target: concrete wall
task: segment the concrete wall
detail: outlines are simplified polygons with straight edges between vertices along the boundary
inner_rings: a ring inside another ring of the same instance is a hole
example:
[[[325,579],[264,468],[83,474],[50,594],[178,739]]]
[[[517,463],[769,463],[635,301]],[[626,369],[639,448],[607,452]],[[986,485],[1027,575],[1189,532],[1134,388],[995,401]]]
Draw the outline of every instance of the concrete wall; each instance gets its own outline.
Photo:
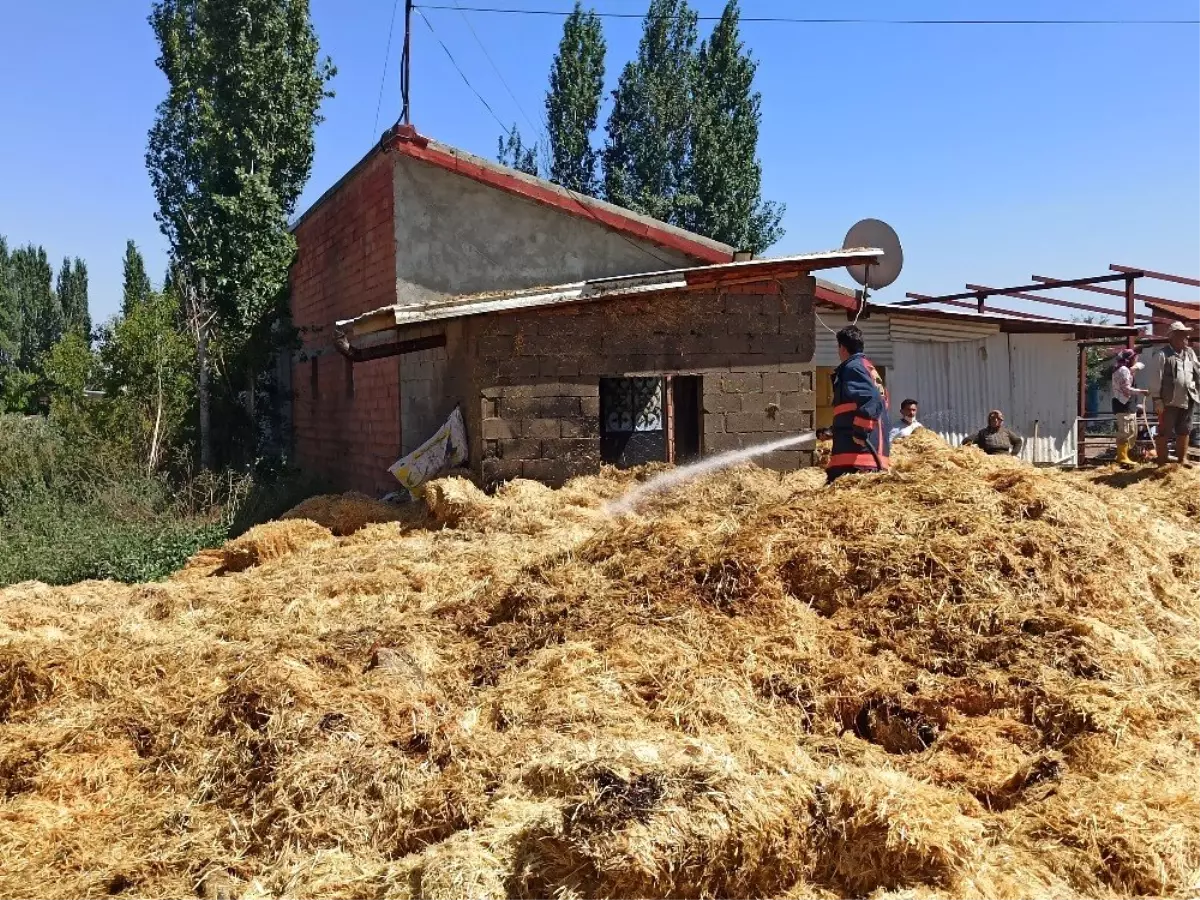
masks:
[[[400,302],[414,302],[450,294],[464,294],[575,282],[595,278],[664,270],[696,265],[696,261],[681,254],[620,234],[596,222],[519,197],[400,154],[388,154],[394,166],[394,188],[397,297]]]
[[[296,462],[305,470],[326,477],[337,487],[373,492],[395,486],[385,469],[400,455],[400,363],[395,357],[352,366],[331,348],[333,323],[395,302],[392,167],[388,154],[376,154],[354,171],[295,228],[299,255],[291,273],[291,307],[294,324],[300,329],[304,349],[295,357],[292,373],[293,401],[293,438]]]
[[[463,407],[470,438],[472,467],[487,483],[524,476],[556,484],[571,476],[600,469],[599,379],[604,376],[678,374],[703,377],[703,453],[710,454],[753,445],[812,428],[815,403],[812,359],[814,347],[813,278],[788,281],[781,294],[776,285],[761,285],[743,293],[662,295],[466,319],[462,336],[449,346],[451,367],[472,373],[464,388]],[[763,461],[774,468],[791,469],[811,463],[811,454],[797,450],[775,453]]]

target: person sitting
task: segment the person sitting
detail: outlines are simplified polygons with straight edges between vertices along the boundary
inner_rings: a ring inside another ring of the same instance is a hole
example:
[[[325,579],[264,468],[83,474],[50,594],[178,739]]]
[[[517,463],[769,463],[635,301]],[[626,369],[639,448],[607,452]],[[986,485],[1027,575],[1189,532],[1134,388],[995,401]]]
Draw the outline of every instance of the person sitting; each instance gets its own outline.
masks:
[[[968,437],[963,442],[963,446],[972,445],[977,446],[989,455],[1009,454],[1015,456],[1019,455],[1025,441],[1020,435],[1004,426],[1004,416],[1000,410],[993,410],[989,413],[987,427]]]
[[[907,437],[920,428],[925,427],[917,420],[918,410],[918,402],[914,399],[909,398],[904,400],[901,405],[901,419],[891,430],[890,440],[894,442],[899,438]]]

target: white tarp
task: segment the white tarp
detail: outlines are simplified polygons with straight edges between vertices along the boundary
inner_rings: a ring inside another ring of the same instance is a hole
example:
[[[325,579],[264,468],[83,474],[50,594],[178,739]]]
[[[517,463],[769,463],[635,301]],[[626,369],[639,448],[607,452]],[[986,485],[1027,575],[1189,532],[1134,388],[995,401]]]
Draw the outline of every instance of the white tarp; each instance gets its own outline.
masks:
[[[460,410],[457,406],[444,425],[431,437],[419,447],[393,464],[388,470],[409,492],[415,495],[423,484],[445,470],[465,463],[468,458],[468,449],[464,422]]]

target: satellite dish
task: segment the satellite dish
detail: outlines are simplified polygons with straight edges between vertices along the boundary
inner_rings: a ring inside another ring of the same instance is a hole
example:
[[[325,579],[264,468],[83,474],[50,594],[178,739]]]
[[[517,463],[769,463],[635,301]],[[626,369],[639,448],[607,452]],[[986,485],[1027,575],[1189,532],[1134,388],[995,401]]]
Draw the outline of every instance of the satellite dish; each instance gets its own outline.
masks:
[[[883,250],[883,256],[869,265],[847,265],[847,272],[856,283],[872,290],[879,290],[892,284],[898,277],[903,266],[903,253],[900,241],[894,229],[881,220],[869,218],[858,222],[847,232],[843,245],[843,249],[862,248],[875,248]]]

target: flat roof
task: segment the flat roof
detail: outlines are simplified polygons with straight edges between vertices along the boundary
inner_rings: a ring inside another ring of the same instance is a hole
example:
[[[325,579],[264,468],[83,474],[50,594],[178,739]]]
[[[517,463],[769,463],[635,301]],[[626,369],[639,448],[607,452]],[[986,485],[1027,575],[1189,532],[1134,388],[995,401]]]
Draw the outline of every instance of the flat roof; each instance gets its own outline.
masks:
[[[866,263],[880,258],[884,251],[874,248],[852,248],[808,254],[732,262],[632,275],[601,278],[580,282],[515,290],[504,290],[448,297],[444,299],[386,306],[351,319],[337,321],[336,326],[340,332],[361,336],[392,328],[493,313],[611,299],[646,293],[693,290],[789,278],[819,270]],[[837,305],[853,309],[854,301],[852,293],[848,301]]]

